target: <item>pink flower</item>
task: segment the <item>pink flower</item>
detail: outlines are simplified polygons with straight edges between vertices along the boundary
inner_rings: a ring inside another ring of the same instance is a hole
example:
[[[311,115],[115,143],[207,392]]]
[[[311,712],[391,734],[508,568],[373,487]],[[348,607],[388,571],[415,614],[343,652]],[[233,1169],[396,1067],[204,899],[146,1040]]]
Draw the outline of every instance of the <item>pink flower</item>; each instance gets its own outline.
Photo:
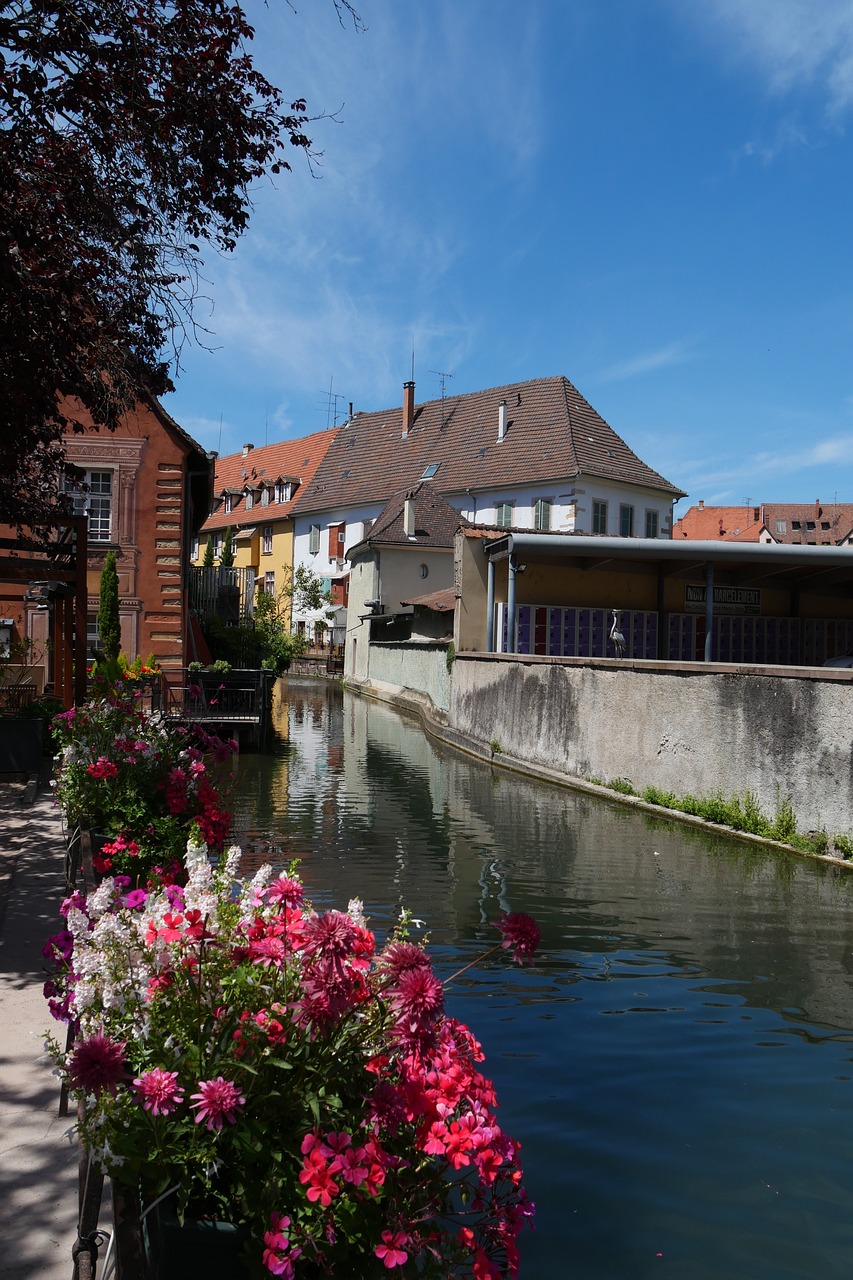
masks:
[[[105,1089],[115,1097],[119,1082],[128,1078],[125,1060],[126,1042],[118,1042],[99,1032],[76,1046],[69,1064],[69,1077],[73,1087],[98,1095]]]
[[[269,903],[283,903],[286,907],[295,908],[300,906],[303,900],[304,893],[303,886],[296,880],[282,875],[268,886],[267,895]]]
[[[184,1091],[177,1083],[177,1072],[172,1072],[159,1068],[153,1068],[132,1081],[143,1103],[144,1109],[155,1115],[168,1115],[184,1100]]]
[[[396,941],[389,944],[378,957],[377,964],[395,980],[405,971],[418,968],[430,968],[430,959],[418,945],[404,941]]]
[[[333,1197],[339,1193],[340,1188],[331,1175],[326,1160],[319,1149],[315,1147],[307,1155],[303,1164],[303,1168],[299,1174],[299,1181],[306,1185],[306,1194],[308,1199],[313,1202],[319,1201],[320,1205],[325,1208],[329,1206]]]
[[[318,916],[312,916],[306,921],[303,949],[306,956],[313,956],[319,953],[323,960],[332,965],[338,972],[342,972],[342,962],[351,955],[356,936],[356,926],[350,917],[338,911],[330,910]]]
[[[265,1249],[262,1260],[268,1271],[273,1275],[285,1277],[285,1280],[292,1280],[295,1275],[294,1262],[300,1256],[302,1251],[299,1247],[291,1245],[289,1238],[285,1233],[290,1224],[290,1217],[272,1214],[270,1218],[271,1229],[264,1234]]]
[[[385,1267],[389,1269],[404,1265],[408,1259],[408,1252],[402,1247],[410,1241],[410,1237],[404,1232],[393,1233],[389,1230],[384,1230],[382,1234],[382,1243],[374,1249],[375,1256],[383,1261]]]
[[[428,1032],[443,1008],[443,985],[428,966],[403,970],[395,986],[389,992],[389,1001],[397,1015],[396,1034],[405,1042],[421,1038]]]
[[[194,1120],[197,1124],[206,1120],[208,1131],[223,1129],[223,1119],[232,1124],[236,1123],[237,1112],[241,1110],[246,1100],[239,1091],[236,1085],[220,1076],[213,1080],[199,1082],[199,1092],[192,1095],[192,1108],[198,1112]]]
[[[503,941],[501,945],[505,948],[515,947],[514,957],[520,965],[526,959],[532,959],[539,945],[541,934],[536,921],[528,915],[518,912],[511,912],[504,915],[494,925],[503,933]]]

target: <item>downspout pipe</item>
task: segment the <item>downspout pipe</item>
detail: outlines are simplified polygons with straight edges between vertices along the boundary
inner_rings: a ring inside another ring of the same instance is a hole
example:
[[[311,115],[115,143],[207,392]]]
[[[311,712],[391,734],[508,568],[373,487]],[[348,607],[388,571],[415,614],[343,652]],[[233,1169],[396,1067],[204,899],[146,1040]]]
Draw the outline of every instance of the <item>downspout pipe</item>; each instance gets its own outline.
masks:
[[[712,660],[714,611],[714,566],[712,561],[707,561],[705,576],[706,580],[705,633],[704,661],[709,664]]]
[[[495,569],[494,562],[489,558],[487,568],[487,614],[486,637],[486,651],[490,653],[495,651],[494,638],[494,606],[495,584]]]

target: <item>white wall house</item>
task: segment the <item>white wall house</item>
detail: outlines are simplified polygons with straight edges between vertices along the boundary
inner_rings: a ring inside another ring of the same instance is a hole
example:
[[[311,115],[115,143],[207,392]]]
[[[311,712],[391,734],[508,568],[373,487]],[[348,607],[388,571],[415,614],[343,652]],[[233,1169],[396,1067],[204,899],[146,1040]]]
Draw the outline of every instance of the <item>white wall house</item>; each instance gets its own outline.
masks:
[[[346,605],[347,552],[362,541],[392,495],[426,482],[466,519],[477,525],[625,537],[671,538],[673,504],[685,494],[643,462],[564,377],[531,380],[416,405],[414,382],[404,383],[402,407],[373,413],[356,413],[340,428],[310,483],[304,485],[294,504],[294,566],[303,564],[329,583],[337,610]],[[309,634],[324,616],[294,613],[295,625]],[[402,594],[416,595],[418,582],[411,582]],[[419,573],[421,561],[405,560]]]

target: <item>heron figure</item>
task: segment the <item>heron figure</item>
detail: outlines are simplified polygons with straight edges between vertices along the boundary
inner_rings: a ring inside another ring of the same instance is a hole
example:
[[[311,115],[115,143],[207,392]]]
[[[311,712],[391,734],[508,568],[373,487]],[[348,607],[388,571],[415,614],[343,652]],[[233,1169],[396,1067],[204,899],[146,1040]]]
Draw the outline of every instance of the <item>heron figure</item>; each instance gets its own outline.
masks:
[[[619,628],[619,615],[615,608],[612,612],[612,626],[609,634],[609,638],[613,643],[616,657],[621,658],[625,656],[626,650],[626,643],[624,635]]]

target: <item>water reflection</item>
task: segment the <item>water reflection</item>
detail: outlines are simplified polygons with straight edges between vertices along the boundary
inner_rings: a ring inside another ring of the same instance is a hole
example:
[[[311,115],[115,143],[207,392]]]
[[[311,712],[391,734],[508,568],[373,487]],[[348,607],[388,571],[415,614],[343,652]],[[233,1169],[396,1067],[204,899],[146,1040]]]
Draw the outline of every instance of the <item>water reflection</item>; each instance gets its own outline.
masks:
[[[853,1041],[853,925],[850,914],[853,879],[808,862],[778,856],[484,766],[429,741],[417,726],[383,706],[342,694],[335,685],[281,681],[276,751],[240,759],[237,823],[249,862],[301,860],[301,876],[317,906],[342,905],[357,895],[380,932],[406,907],[425,921],[441,971],[449,973],[496,939],[489,922],[503,909],[527,910],[543,927],[542,960],[529,971],[500,962],[471,971],[453,986],[454,1011],[471,1022],[486,1047],[508,1131],[524,1139],[529,1188],[539,1206],[537,1231],[523,1242],[525,1276],[774,1280],[848,1275],[851,1243],[851,1056]]]

